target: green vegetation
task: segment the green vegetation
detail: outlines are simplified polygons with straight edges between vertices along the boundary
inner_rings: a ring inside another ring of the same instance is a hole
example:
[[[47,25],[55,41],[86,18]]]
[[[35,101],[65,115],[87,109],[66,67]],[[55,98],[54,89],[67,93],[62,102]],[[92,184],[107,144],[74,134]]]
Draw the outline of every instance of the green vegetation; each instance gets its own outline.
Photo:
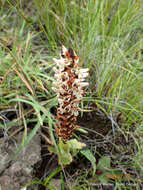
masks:
[[[96,139],[90,148],[91,152],[98,157],[97,171],[94,177],[92,169],[83,164],[83,169],[75,173],[75,183],[69,187],[74,190],[85,189],[92,189],[91,184],[101,183],[114,184],[114,189],[138,189],[142,187],[143,169],[143,97],[143,34],[143,4],[141,0],[70,0],[34,0],[30,1],[26,0],[2,0],[0,3],[0,103],[0,128],[10,136],[14,137],[15,126],[19,126],[19,130],[23,130],[23,137],[20,148],[17,153],[21,151],[42,127],[46,128],[50,135],[49,142],[57,147],[54,134],[55,122],[54,116],[50,110],[58,105],[55,95],[52,90],[53,73],[52,68],[54,65],[52,58],[59,56],[60,47],[63,43],[66,47],[72,46],[79,57],[83,67],[89,68],[90,72],[88,79],[90,84],[81,105],[81,110],[91,111],[95,109],[95,106],[107,116],[110,120],[112,125],[112,129],[108,136],[111,141],[113,147],[115,146],[118,150],[118,155],[111,151],[111,155],[106,153],[105,155],[95,150],[97,144]],[[54,173],[50,179],[59,172],[62,172],[60,177],[62,189],[64,189],[65,174],[61,169],[56,169]],[[115,138],[119,138],[121,134],[129,144],[124,144],[120,138],[119,144],[115,143]],[[13,118],[9,119],[6,115],[12,113]],[[92,164],[91,157],[85,156]],[[132,170],[128,178],[128,169]],[[102,175],[98,174],[98,170],[102,170]],[[84,156],[79,154],[75,157],[82,156],[81,163]],[[116,121],[120,120],[120,126]],[[45,178],[43,185],[47,183]],[[55,189],[52,186],[48,188]],[[94,130],[96,131],[96,125]]]

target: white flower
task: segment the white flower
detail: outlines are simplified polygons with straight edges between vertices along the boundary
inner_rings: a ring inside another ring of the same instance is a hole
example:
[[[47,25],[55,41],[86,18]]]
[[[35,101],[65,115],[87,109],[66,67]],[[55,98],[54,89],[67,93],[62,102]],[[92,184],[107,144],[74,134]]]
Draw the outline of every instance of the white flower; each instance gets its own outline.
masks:
[[[81,99],[83,95],[81,95],[85,92],[82,90],[80,92],[78,91],[73,91],[73,93],[76,97],[77,99]]]
[[[52,90],[55,92],[59,92],[57,88],[52,87]]]
[[[74,83],[73,82],[73,86],[75,84],[78,84],[79,85],[81,81],[80,79],[75,79]]]
[[[60,86],[59,91],[62,95],[63,94],[67,91],[65,90],[61,87]]]
[[[72,114],[77,117],[79,114],[79,112],[74,110],[72,110]]]
[[[89,71],[89,69],[87,68],[82,68],[84,69],[79,69],[79,73],[85,73]]]
[[[28,190],[26,189],[28,188],[24,187],[19,190]],[[0,188],[0,190],[1,190],[1,189]]]
[[[78,78],[83,79],[81,78],[86,78],[88,75],[88,73],[84,72],[83,73],[79,73]]]
[[[62,85],[62,81],[58,80],[60,81],[53,82],[53,86],[56,87],[60,87],[58,86]]]
[[[53,71],[56,73],[60,73],[60,71],[56,68],[58,67],[53,67]]]
[[[62,98],[58,98],[58,100],[59,104],[63,105],[64,104],[64,100]]]
[[[84,69],[77,68],[76,72],[77,76],[79,74],[88,73],[89,69],[87,68],[82,68]]]
[[[64,55],[68,52],[67,48],[63,45],[62,46],[62,52],[60,56]]]
[[[63,99],[64,101],[69,102],[71,98],[71,96],[64,96]]]
[[[87,82],[81,82],[80,85],[80,87],[84,87],[89,85],[89,83]]]
[[[61,80],[61,73],[57,74],[57,72],[54,76],[56,80],[57,79]]]
[[[69,76],[67,72],[62,72],[61,77],[63,77],[67,80],[69,80]]]
[[[65,67],[65,61],[64,63],[63,59],[59,59],[53,58],[53,60],[59,68],[59,71],[63,71]]]

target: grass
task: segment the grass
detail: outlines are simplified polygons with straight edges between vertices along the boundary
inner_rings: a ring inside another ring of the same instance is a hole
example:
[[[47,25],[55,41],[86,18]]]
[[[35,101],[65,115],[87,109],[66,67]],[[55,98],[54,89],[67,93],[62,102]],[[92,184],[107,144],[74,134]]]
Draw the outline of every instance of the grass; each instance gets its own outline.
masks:
[[[51,89],[53,78],[53,73],[52,68],[54,64],[52,58],[58,56],[60,45],[63,44],[68,47],[72,46],[80,57],[83,67],[90,69],[89,85],[86,97],[82,99],[87,110],[92,101],[99,109],[105,112],[112,122],[116,124],[116,119],[120,112],[122,123],[120,129],[126,137],[131,136],[134,140],[136,148],[135,153],[132,153],[131,163],[128,167],[134,168],[134,173],[141,178],[143,169],[142,165],[143,161],[142,155],[143,149],[142,134],[143,136],[143,98],[142,100],[143,88],[142,82],[143,74],[143,68],[142,64],[143,60],[143,25],[142,27],[143,19],[143,6],[141,0],[109,0],[96,1],[94,0],[84,1],[70,0],[48,1],[44,0],[22,1],[3,0],[1,3],[0,18],[1,22],[0,29],[0,87],[0,118],[1,122],[0,127],[7,131],[11,136],[11,130],[21,122],[24,128],[22,148],[26,145],[40,128],[43,124],[50,132],[52,139],[55,143],[52,126],[55,122],[53,115],[51,113],[51,108],[57,105],[54,94]],[[9,121],[6,115],[12,111],[18,113],[17,117]],[[126,169],[125,162],[122,161],[117,164],[124,172]],[[31,122],[34,126],[30,134],[26,134]],[[117,190],[123,181],[116,180],[115,185]],[[77,179],[77,185],[74,189],[81,189],[80,184]],[[114,131],[117,125],[113,125],[113,133],[111,136],[115,135]],[[88,184],[85,182],[85,189]],[[137,184],[136,179],[133,180]],[[126,185],[123,186],[127,189]]]

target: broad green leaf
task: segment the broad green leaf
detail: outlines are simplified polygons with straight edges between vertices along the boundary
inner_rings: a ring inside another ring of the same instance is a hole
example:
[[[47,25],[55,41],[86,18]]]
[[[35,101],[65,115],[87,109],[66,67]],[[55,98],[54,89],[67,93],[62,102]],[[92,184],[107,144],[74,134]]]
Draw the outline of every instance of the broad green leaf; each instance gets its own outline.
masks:
[[[96,160],[94,156],[89,149],[85,149],[87,150],[81,150],[80,153],[84,155],[91,163],[93,168],[93,175],[95,175],[96,167]]]
[[[99,161],[98,166],[97,164],[97,169],[103,170],[107,170],[105,169],[109,170],[110,168],[110,161],[111,163],[110,157],[106,156],[102,157]]]
[[[59,145],[58,143],[59,149],[62,153],[63,152],[68,152],[66,153],[70,152],[70,145],[67,143],[63,143],[63,142],[60,138],[59,140]]]
[[[70,153],[70,147],[68,143],[65,143],[65,145],[61,139],[60,138],[58,146],[59,148],[59,155],[58,153],[59,159],[59,164],[63,165],[67,165],[71,163],[72,161],[72,155]]]
[[[69,165],[72,161],[72,155],[71,154],[66,152],[62,152],[62,155],[61,153],[57,156],[59,156],[59,164],[62,165]]]
[[[58,149],[60,151],[57,151],[56,147],[52,146],[49,146],[48,149],[49,151],[58,155],[59,164],[62,165],[69,165],[72,161],[72,156],[70,152],[70,147],[68,143],[66,143],[64,144],[61,139],[59,140]]]
[[[49,152],[57,154],[57,151],[55,147],[53,146],[48,146],[48,148]]]
[[[69,145],[71,149],[78,149],[79,150],[87,146],[86,145],[86,144],[80,142],[75,139],[72,139],[67,142]]]

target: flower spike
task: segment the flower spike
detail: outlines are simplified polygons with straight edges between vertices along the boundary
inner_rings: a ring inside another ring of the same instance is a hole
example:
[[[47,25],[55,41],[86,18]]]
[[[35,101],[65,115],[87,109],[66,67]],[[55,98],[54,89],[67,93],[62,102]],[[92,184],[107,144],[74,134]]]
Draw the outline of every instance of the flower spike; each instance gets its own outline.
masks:
[[[57,130],[56,131],[59,137],[61,137],[64,142],[65,142],[73,137],[72,136],[73,131],[77,129],[76,120],[77,122],[77,117],[79,114],[79,104],[81,100],[85,93],[85,87],[88,86],[88,82],[84,82],[85,79],[88,75],[88,69],[82,68],[81,69],[78,63],[79,59],[79,58],[73,50],[72,48],[67,49],[66,47],[62,46],[61,51],[60,59],[55,59],[54,57],[53,61],[57,64],[56,65],[53,69],[55,73],[54,78],[55,78],[55,82],[53,82],[53,86],[52,90],[57,94],[58,102],[58,106],[56,119],[58,120],[57,126]]]

